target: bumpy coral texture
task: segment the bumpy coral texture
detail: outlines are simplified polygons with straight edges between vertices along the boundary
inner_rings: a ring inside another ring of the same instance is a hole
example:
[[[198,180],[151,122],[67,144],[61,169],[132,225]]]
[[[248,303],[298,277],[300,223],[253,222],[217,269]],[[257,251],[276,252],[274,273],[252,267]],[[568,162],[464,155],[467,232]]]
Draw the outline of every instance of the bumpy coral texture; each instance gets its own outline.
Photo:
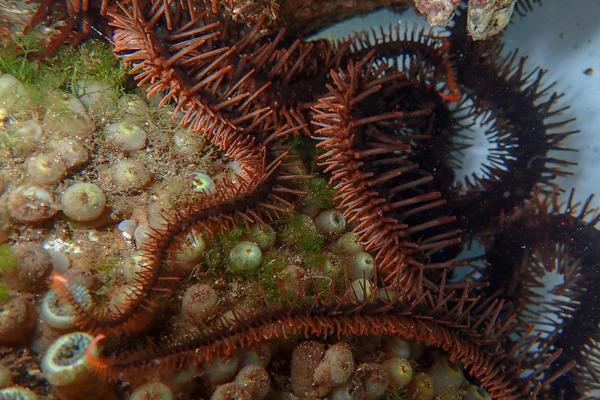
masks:
[[[78,22],[86,29],[92,16],[106,22],[113,33],[114,51],[124,60],[134,81],[161,105],[172,105],[180,123],[228,156],[240,168],[237,177],[220,180],[211,191],[189,198],[181,208],[165,212],[165,224],[152,229],[140,251],[142,262],[137,278],[128,285],[124,301],[112,308],[89,305],[79,284],[60,274],[53,274],[52,287],[76,312],[78,328],[96,335],[86,357],[92,369],[112,381],[159,367],[174,371],[185,365],[211,363],[274,338],[357,337],[374,335],[395,336],[432,346],[448,353],[452,361],[460,361],[471,378],[495,399],[565,398],[597,387],[597,321],[579,323],[590,308],[598,275],[596,243],[598,215],[587,204],[559,203],[554,177],[567,173],[568,163],[547,154],[575,132],[563,130],[570,121],[552,119],[560,111],[555,105],[561,95],[542,85],[543,70],[525,71],[525,60],[514,53],[502,59],[498,43],[473,43],[467,35],[464,12],[447,37],[392,28],[377,35],[366,33],[335,44],[324,41],[306,42],[266,26],[263,19],[248,27],[202,3],[157,1],[90,2],[66,1],[69,17],[65,32]],[[154,343],[131,348],[120,337],[144,330],[163,299],[172,295],[185,275],[177,271],[175,255],[191,234],[209,241],[237,225],[271,224],[291,213],[302,195],[301,183],[307,179],[298,156],[285,149],[284,141],[302,136],[318,141],[317,163],[335,191],[334,200],[362,247],[372,254],[376,266],[373,277],[333,283],[313,297],[299,291],[291,303],[268,302],[256,310],[235,312],[232,318],[216,320],[194,331],[155,336]],[[457,184],[454,179],[455,153],[461,149],[461,131],[469,127],[468,119],[482,117],[493,126],[485,133],[496,146],[482,173]],[[542,335],[535,310],[528,306],[532,290],[552,263],[567,278],[557,292],[578,301],[574,310],[557,301],[551,304],[564,318],[551,325],[564,335]],[[483,241],[489,266],[480,274],[464,274],[460,269],[473,260],[457,260],[462,241]],[[531,250],[517,254],[522,242]],[[520,1],[518,10],[532,4]],[[584,335],[572,333],[578,325]]]

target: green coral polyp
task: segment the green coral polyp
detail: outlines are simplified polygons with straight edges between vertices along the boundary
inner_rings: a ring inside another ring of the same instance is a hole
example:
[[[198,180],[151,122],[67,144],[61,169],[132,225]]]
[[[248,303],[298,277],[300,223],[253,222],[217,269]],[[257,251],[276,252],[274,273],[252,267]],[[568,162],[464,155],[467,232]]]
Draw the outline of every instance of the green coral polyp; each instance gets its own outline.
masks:
[[[102,215],[106,205],[106,197],[102,190],[96,185],[91,183],[81,182],[69,186],[64,192],[61,199],[62,209],[66,216],[73,220],[82,222],[93,221]]]
[[[84,399],[96,400],[113,398],[107,385],[92,373],[87,355],[98,357],[101,350],[94,344],[92,335],[82,332],[73,332],[68,334],[61,336],[53,342],[47,350],[41,361],[41,368],[45,377],[52,386],[61,399],[67,400]]]
[[[339,256],[333,253],[329,252],[325,252],[323,253],[317,254],[311,257],[306,257],[305,263],[311,267],[311,268],[315,268],[322,273],[331,276],[337,275],[342,271],[341,264],[341,260]]]
[[[53,153],[60,157],[68,169],[71,169],[85,164],[89,158],[88,150],[81,144],[81,142],[75,139],[63,138],[62,139],[54,140],[49,143],[49,147]]]
[[[112,168],[112,178],[115,185],[118,189],[124,191],[141,189],[147,185],[151,178],[150,174],[141,163],[127,159],[117,162]]]
[[[4,389],[0,389],[0,399],[5,400],[38,400],[39,398],[35,393],[28,389],[20,386],[12,386]]]
[[[145,147],[147,138],[147,134],[140,124],[130,119],[126,118],[106,126],[104,132],[106,140],[121,150],[127,152],[139,151]]]
[[[42,128],[38,122],[32,119],[31,119],[7,128],[7,134],[0,137],[0,148],[3,148],[9,151],[14,155],[21,157],[25,157],[33,152],[39,144],[43,136],[43,132]]]
[[[114,89],[113,84],[94,80],[84,80],[75,83],[75,92],[82,103],[95,115],[108,114],[114,114],[117,110],[117,100],[118,94]]]
[[[349,289],[354,298],[356,302],[361,303],[366,301],[372,297],[374,289],[375,289],[374,285],[371,281],[364,279],[357,279],[352,281]]]
[[[71,306],[60,301],[55,291],[49,290],[43,298],[40,307],[40,316],[45,322],[53,328],[64,331],[72,328],[75,326],[76,316],[74,310]]]
[[[435,394],[433,386],[432,379],[429,375],[423,372],[420,372],[414,375],[413,379],[407,387],[407,393],[409,399],[420,400],[432,400]]]
[[[368,279],[372,278],[375,272],[375,261],[372,255],[366,252],[362,251],[356,253],[349,257],[347,262],[348,266],[348,274],[351,279],[359,279],[364,278]]]
[[[196,154],[200,152],[204,146],[203,137],[194,135],[188,130],[182,128],[178,128],[172,135],[172,140],[173,144],[177,150],[183,154],[190,154],[188,155]]]
[[[41,187],[33,185],[24,185],[18,187],[10,193],[9,197],[8,208],[10,216],[15,220],[22,223],[27,223],[36,224],[46,220],[54,216],[58,210],[55,204],[52,196],[48,191]]]
[[[216,186],[214,181],[211,177],[204,173],[199,172],[194,175],[194,177],[192,180],[193,187],[193,191],[197,193],[202,193],[208,195],[214,194],[216,191]]]
[[[363,248],[360,244],[358,235],[352,232],[348,232],[341,235],[337,240],[334,245],[334,249],[341,255],[352,255],[359,252],[363,251]]]
[[[437,357],[428,372],[431,377],[435,393],[440,394],[451,389],[460,387],[465,381],[465,379],[462,370],[450,363],[446,357]]]
[[[144,122],[150,112],[147,102],[139,96],[134,94],[125,94],[118,99],[118,105],[119,111],[126,115],[134,121]]]
[[[219,295],[211,286],[204,284],[196,284],[187,288],[183,295],[181,313],[182,311],[183,316],[200,326],[214,313],[218,305],[219,299]]]
[[[489,394],[486,390],[474,385],[470,385],[466,391],[464,398],[464,400],[491,400],[491,398]]]
[[[274,229],[267,225],[260,225],[256,224],[251,227],[250,232],[250,239],[256,243],[262,250],[267,250],[271,248],[275,245],[277,235]]]
[[[320,232],[327,235],[331,235],[338,234],[344,231],[346,225],[346,221],[342,213],[337,210],[331,209],[323,211],[316,217],[315,221],[316,225]]]
[[[29,92],[25,86],[11,74],[0,74],[0,110],[5,114],[15,113],[20,114],[29,109],[32,104]],[[8,115],[4,115],[5,118]]]
[[[189,269],[199,263],[203,258],[205,254],[207,246],[206,242],[201,234],[189,233],[186,237],[184,241],[173,255],[174,259],[174,266],[178,269],[189,272]]]
[[[59,337],[48,349],[42,360],[41,368],[44,372],[46,379],[54,386],[64,386],[73,384],[86,379],[89,373],[86,352],[88,348],[92,343],[93,337],[87,333],[81,332],[74,332]],[[93,352],[99,349],[92,349]]]
[[[27,173],[29,181],[41,185],[51,185],[59,182],[66,172],[66,167],[60,158],[54,154],[43,153],[32,157],[27,162]]]
[[[251,272],[257,269],[260,265],[262,261],[262,252],[258,246],[255,243],[247,241],[242,241],[232,248],[229,253],[230,269],[234,272]]]
[[[45,99],[46,111],[43,118],[43,122],[50,131],[59,136],[80,139],[84,139],[90,137],[94,130],[94,125],[87,113],[83,104],[74,96],[60,92],[49,94]]]
[[[31,311],[31,307],[27,298],[21,293],[15,291],[9,293],[6,297],[0,304],[0,345],[9,345],[9,346],[21,344],[29,338],[33,321],[35,317]]]
[[[174,399],[174,395],[170,388],[166,385],[160,382],[149,382],[139,387],[133,392],[129,398],[129,400],[145,400],[149,399],[156,400],[170,400]]]
[[[408,359],[396,357],[392,357],[384,362],[384,366],[386,367],[390,381],[391,386],[397,389],[405,388],[411,381],[413,377],[413,369],[411,364]]]

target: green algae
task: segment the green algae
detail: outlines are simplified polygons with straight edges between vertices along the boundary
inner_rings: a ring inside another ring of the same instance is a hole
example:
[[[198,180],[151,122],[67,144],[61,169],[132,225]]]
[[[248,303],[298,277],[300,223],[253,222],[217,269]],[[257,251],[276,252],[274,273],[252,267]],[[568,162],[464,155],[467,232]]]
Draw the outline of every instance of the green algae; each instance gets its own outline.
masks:
[[[0,247],[0,274],[8,270],[16,267],[18,263],[18,259],[16,255],[12,246],[8,244],[2,244]]]
[[[71,68],[72,74],[70,76],[71,88],[74,89],[74,82],[84,79],[89,80],[95,80],[113,85],[119,90],[123,89],[127,76],[127,72],[123,65],[119,62],[110,46],[104,42],[97,40],[93,40],[85,43],[78,49],[65,49],[57,58],[54,68],[62,68],[63,74],[65,69]]]
[[[269,250],[263,254],[263,260],[259,276],[260,282],[266,290],[266,296],[268,300],[275,303],[279,303],[282,299],[278,284],[279,275],[282,273],[289,264],[288,258],[284,252],[280,250]]]
[[[228,250],[234,246],[240,241],[247,235],[247,229],[243,226],[236,226],[224,233],[218,235],[217,241],[221,242],[222,247]]]
[[[8,237],[10,230],[10,221],[9,217],[8,212],[4,207],[0,206],[0,243],[5,242],[8,238]]]
[[[30,56],[40,51],[38,39],[31,35],[14,35],[13,43],[5,44],[0,47],[0,71],[14,76],[26,86],[31,92],[31,97],[39,102],[46,96],[49,91],[65,91],[75,94],[77,89],[77,83],[83,81],[97,81],[109,84],[115,90],[115,94],[123,93],[127,76],[127,72],[124,66],[116,57],[111,47],[106,43],[99,40],[91,40],[83,44],[76,49],[70,48],[61,48],[54,57],[48,59],[40,60]]]
[[[204,259],[204,264],[208,270],[218,270],[222,269],[222,267],[225,261],[224,253],[220,247],[221,246],[215,246],[214,242],[210,245],[211,247],[205,252]]]
[[[309,268],[313,269],[317,269],[324,272],[327,264],[330,260],[328,254],[324,252],[318,252],[320,253],[309,254],[304,258],[304,262]]]
[[[285,269],[289,263],[288,258],[285,252],[281,250],[272,249],[272,250],[267,251],[263,254],[262,271],[264,275],[274,277],[279,273]]]
[[[113,273],[117,268],[120,262],[120,257],[116,256],[108,256],[98,260],[94,265],[95,269],[99,272],[107,274]]]
[[[11,292],[9,288],[5,283],[0,281],[0,304],[2,304],[5,302],[10,298]]]
[[[390,392],[385,396],[385,400],[406,400],[408,399],[408,395],[405,389],[398,389]]]
[[[334,207],[333,197],[335,192],[328,184],[324,178],[320,177],[314,177],[304,182],[302,189],[307,193],[303,198],[303,204],[314,206],[320,209],[330,209]]]
[[[303,214],[293,212],[282,222],[284,223],[282,235],[281,234],[283,240],[297,249],[303,257],[318,253],[322,250],[323,245],[325,241],[325,237],[318,232],[311,218]]]
[[[263,250],[271,249],[274,245],[276,241],[277,237],[275,230],[271,227],[267,225],[254,224],[250,230],[249,235],[249,239],[254,242]]]
[[[312,170],[316,168],[316,162],[318,155],[317,149],[314,144],[313,140],[307,137],[303,136],[294,136],[287,141],[286,147],[291,153],[296,154],[302,159],[303,163],[307,167]]]
[[[0,46],[0,71],[10,74],[26,85],[33,84],[39,73],[39,63],[28,59],[28,56],[40,50],[39,42],[35,36],[31,34],[26,35],[14,34],[11,41]]]
[[[106,256],[99,259],[91,263],[91,266],[94,271],[96,271],[97,275],[104,284],[101,292],[107,292],[116,285],[120,284],[121,279],[118,273],[122,258],[116,255],[114,256]]]
[[[450,387],[445,389],[444,390],[444,391],[437,396],[437,399],[442,400],[461,400],[464,398],[464,394],[465,390],[459,387]]]

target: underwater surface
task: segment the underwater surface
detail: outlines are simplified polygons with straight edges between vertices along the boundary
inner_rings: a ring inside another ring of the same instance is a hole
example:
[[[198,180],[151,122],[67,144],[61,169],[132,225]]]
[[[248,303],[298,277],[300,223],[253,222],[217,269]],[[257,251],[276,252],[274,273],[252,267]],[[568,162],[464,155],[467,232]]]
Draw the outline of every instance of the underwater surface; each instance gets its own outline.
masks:
[[[343,21],[303,40],[282,31],[270,1],[190,2],[156,1],[92,2],[28,2],[0,0],[0,391],[0,399],[330,399],[335,400],[566,399],[600,398],[600,244],[598,200],[600,143],[597,94],[600,90],[599,1],[518,1],[524,16],[515,14],[505,32],[486,41],[472,41],[466,30],[466,11],[459,11],[452,26],[433,28],[412,9],[381,10]]]

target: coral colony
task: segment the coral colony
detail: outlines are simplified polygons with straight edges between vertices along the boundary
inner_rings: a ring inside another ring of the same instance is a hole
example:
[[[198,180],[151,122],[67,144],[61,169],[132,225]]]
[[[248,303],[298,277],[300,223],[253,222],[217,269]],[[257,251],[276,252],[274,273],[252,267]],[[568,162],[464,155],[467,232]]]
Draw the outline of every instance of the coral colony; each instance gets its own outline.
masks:
[[[530,67],[516,52],[501,57],[501,40],[473,41],[473,16],[490,2],[469,2],[469,11],[459,8],[446,34],[394,26],[337,41],[297,39],[259,14],[233,17],[220,2],[152,0],[94,1],[39,1],[15,36],[9,33],[0,53],[1,172],[0,186],[0,399],[467,399],[576,399],[600,388],[599,281],[599,213],[556,186],[555,178],[569,173],[570,164],[560,158],[564,140],[575,133],[551,84],[543,83],[544,69]],[[475,129],[483,132],[491,145],[488,158],[474,174],[462,179],[455,174]],[[518,1],[518,13],[533,9],[536,2]],[[496,17],[508,19],[515,3],[508,6]],[[545,283],[549,274],[560,278],[553,287]],[[481,247],[479,255],[463,251]]]

